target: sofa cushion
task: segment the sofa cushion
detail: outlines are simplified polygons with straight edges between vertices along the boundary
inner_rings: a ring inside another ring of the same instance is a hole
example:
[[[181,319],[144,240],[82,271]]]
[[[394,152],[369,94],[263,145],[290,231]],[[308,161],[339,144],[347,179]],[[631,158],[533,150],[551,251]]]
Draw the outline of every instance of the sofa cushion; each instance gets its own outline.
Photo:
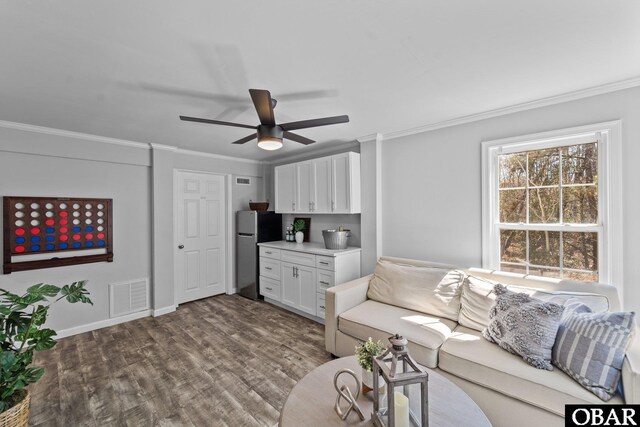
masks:
[[[495,301],[495,296],[493,288],[498,282],[468,274],[461,287],[461,306],[458,321],[461,325],[480,331],[487,327],[489,323],[489,312]],[[552,302],[562,305],[570,299],[577,300],[588,306],[595,312],[606,312],[609,308],[609,301],[604,295],[582,292],[560,291],[549,291],[543,289],[512,285],[506,285],[508,290],[525,293],[532,297],[545,301]]]
[[[528,365],[519,357],[506,352],[483,338],[481,332],[462,326],[458,326],[441,348],[439,358],[439,368],[452,374],[530,404],[564,416],[565,404],[603,403],[597,397],[585,389],[559,369],[551,371],[540,370]],[[608,403],[625,403],[618,394]]]
[[[460,288],[466,274],[462,271],[433,267],[422,267],[383,261],[378,261],[367,294],[368,298],[380,302],[452,320],[457,320],[460,307]]]
[[[594,313],[585,305],[579,302],[572,302],[567,304],[557,336],[555,345],[553,349],[553,363],[601,399],[607,401],[615,394],[620,378],[625,352],[635,325],[635,312],[616,312]]]
[[[380,340],[386,344],[389,336],[399,333],[409,340],[409,352],[417,362],[430,368],[435,368],[438,363],[438,349],[449,336],[457,324],[453,321],[426,315],[422,313],[370,300],[367,301],[341,314],[338,320],[338,328],[341,332],[363,341],[371,337],[375,340]]]

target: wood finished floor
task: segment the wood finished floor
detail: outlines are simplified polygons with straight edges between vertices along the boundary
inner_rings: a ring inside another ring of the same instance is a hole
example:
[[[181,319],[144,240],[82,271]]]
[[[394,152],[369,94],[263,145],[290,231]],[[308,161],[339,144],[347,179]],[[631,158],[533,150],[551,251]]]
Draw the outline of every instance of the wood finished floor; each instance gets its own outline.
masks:
[[[47,368],[44,377],[32,387],[31,426],[271,426],[277,423],[279,411],[292,387],[308,372],[331,358],[324,348],[324,326],[263,302],[256,302],[234,295],[223,295],[181,305],[176,312],[155,318],[146,318],[62,339],[54,349],[39,354],[36,363]]]

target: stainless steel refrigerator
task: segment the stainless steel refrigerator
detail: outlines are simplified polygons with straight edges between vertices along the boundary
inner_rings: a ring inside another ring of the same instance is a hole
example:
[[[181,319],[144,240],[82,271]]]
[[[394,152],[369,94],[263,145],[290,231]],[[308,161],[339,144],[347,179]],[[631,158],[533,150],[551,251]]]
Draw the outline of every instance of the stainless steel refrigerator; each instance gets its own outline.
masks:
[[[266,211],[238,211],[236,219],[236,271],[238,294],[255,300],[259,298],[259,284],[258,280],[259,274],[259,260],[257,243],[282,240],[282,216],[274,212]]]

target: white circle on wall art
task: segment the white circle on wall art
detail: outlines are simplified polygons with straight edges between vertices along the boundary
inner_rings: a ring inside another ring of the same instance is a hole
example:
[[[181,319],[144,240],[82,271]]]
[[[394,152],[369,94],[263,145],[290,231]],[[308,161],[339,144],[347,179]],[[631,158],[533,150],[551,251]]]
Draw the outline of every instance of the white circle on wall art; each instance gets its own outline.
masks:
[[[36,209],[40,207],[39,206],[37,203],[32,203],[31,206],[32,209]]]
[[[45,205],[46,209],[51,209],[53,208],[53,204],[49,203],[48,203]]]
[[[73,222],[74,225],[76,225],[80,224],[80,220],[78,219],[74,219]]]
[[[92,207],[92,205],[87,203],[85,206],[86,209],[91,209]]]
[[[92,212],[91,211],[87,211],[86,210],[85,215],[88,217],[92,216]]]
[[[64,203],[61,203],[59,206],[60,209],[66,209],[67,207],[68,206]]]
[[[79,217],[80,215],[81,214],[77,211],[74,211],[73,214],[74,217]]]
[[[97,212],[97,214],[99,217],[103,217],[104,215],[105,214],[101,211]]]
[[[73,209],[79,209],[80,207],[80,205],[76,203],[72,205]]]
[[[102,226],[98,226],[97,229],[97,231],[104,231],[104,227]]]
[[[15,223],[15,225],[20,227],[24,225],[24,221],[20,220],[16,220]]]
[[[36,211],[32,211],[31,213],[31,217],[34,218],[35,218],[39,217],[39,213]]]
[[[15,208],[18,209],[22,209],[26,206],[22,203],[19,202],[15,204]]]
[[[46,215],[46,217],[50,218],[54,216],[52,215],[54,215],[52,211],[47,211],[45,215]]]
[[[16,212],[15,215],[17,218],[20,218],[24,217],[24,213],[22,212]]]
[[[98,224],[103,224],[104,222],[104,220],[100,218],[100,219],[97,220]]]
[[[102,204],[98,204],[97,207],[99,209],[103,209],[104,207],[104,205]]]
[[[85,223],[88,225],[92,224],[92,220],[91,219],[87,219],[86,218]]]
[[[31,225],[33,226],[37,226],[39,225],[39,221],[35,219],[33,220],[31,220]]]

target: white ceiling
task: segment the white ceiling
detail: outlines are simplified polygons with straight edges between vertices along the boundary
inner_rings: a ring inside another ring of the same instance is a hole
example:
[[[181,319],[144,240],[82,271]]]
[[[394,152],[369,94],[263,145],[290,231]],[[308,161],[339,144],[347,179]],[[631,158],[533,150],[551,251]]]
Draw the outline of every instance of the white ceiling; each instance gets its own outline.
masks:
[[[351,123],[297,131],[323,145],[351,140],[377,132],[388,133],[640,76],[640,2],[628,0],[517,0],[391,1],[373,0],[273,1],[60,0],[56,1],[0,0],[0,119],[129,140],[172,145],[188,149],[252,159],[266,159],[306,148],[290,141],[281,152],[264,152],[251,142],[240,146],[229,143],[252,132],[246,129],[182,122],[177,118],[180,114],[253,124],[259,122],[249,99],[248,88],[268,89],[279,102],[275,112],[280,123],[349,113]]]

